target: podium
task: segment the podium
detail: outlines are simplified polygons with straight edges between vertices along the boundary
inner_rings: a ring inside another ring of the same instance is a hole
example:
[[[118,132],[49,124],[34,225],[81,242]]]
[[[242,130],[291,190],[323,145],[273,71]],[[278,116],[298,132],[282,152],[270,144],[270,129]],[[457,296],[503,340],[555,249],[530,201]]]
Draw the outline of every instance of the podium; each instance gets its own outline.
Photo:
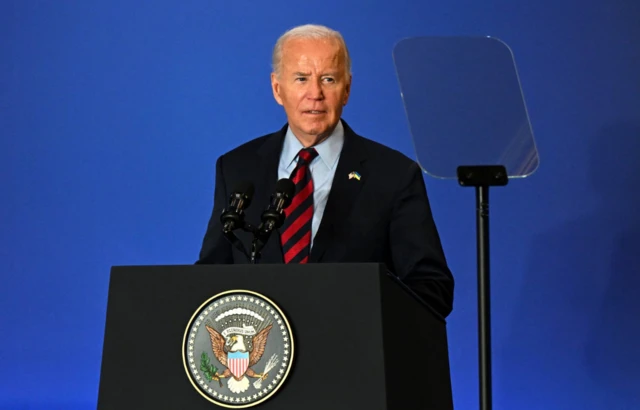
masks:
[[[295,265],[266,264],[259,265],[118,266],[112,268],[110,282],[98,401],[99,410],[190,409],[212,409],[237,406],[220,404],[206,398],[192,381],[183,354],[190,324],[194,324],[194,313],[214,296],[229,291],[259,293],[275,303],[288,322],[295,349],[292,353],[288,375],[274,394],[251,408],[269,410],[351,410],[356,409],[379,410],[394,409],[453,410],[446,329],[446,322],[379,264],[317,264]],[[212,364],[222,369],[212,353]],[[277,331],[271,331],[269,338],[277,337]]]

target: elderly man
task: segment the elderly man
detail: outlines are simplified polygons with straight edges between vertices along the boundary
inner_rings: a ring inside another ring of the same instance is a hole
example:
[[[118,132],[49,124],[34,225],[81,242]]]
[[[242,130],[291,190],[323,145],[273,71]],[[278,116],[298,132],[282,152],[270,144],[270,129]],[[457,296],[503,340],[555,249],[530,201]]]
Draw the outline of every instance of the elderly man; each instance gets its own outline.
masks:
[[[274,98],[284,109],[288,122],[281,130],[250,141],[218,158],[213,211],[203,242],[198,263],[207,264],[246,263],[246,257],[231,246],[222,233],[220,215],[238,181],[251,181],[255,187],[254,203],[267,204],[278,179],[291,178],[296,188],[295,197],[286,211],[285,223],[266,245],[262,253],[262,263],[372,262],[382,263],[445,318],[452,310],[454,282],[445,260],[438,233],[433,220],[421,170],[417,164],[399,152],[357,135],[341,118],[343,107],[347,104],[351,90],[351,65],[347,46],[339,33],[323,26],[305,25],[292,29],[281,36],[274,48],[271,81]],[[246,212],[248,221],[259,221],[262,208],[254,206]]]

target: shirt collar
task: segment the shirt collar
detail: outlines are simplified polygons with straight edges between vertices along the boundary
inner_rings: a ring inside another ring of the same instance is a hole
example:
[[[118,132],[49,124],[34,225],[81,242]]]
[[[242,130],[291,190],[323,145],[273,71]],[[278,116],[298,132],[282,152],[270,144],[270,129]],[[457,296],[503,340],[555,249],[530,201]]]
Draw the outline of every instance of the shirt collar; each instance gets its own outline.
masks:
[[[313,147],[318,151],[318,156],[329,170],[335,167],[344,143],[344,128],[341,121],[339,121],[331,135],[319,144]],[[304,147],[292,132],[289,126],[285,136],[281,158],[287,169],[295,167],[296,161],[296,157],[300,150]]]

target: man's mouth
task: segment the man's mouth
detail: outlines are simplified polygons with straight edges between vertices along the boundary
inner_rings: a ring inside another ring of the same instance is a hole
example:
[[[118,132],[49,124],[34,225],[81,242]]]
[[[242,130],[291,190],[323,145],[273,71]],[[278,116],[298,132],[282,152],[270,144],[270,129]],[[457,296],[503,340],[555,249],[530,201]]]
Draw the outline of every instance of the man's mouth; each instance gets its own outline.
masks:
[[[326,111],[318,110],[306,110],[302,112],[305,114],[318,115],[322,114],[326,114]]]

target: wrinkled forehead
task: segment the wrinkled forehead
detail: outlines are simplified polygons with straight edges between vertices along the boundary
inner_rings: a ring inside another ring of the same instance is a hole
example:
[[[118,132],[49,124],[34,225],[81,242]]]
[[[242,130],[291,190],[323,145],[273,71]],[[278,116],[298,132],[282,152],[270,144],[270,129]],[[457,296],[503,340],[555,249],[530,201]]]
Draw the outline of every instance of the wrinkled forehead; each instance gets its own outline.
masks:
[[[331,38],[317,39],[293,38],[288,40],[283,44],[282,51],[282,68],[287,69],[287,68],[296,69],[301,65],[308,64],[320,64],[333,67],[333,68],[344,69],[346,65],[345,51],[341,43],[337,39]]]

